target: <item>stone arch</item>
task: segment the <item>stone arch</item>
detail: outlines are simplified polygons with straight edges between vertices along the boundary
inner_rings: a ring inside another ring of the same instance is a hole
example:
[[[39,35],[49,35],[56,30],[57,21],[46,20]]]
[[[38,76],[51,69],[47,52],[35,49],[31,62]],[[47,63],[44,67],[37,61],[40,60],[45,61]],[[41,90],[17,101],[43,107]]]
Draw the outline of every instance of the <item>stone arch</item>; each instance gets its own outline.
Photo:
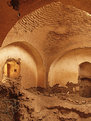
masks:
[[[68,81],[70,82],[77,83],[78,83],[78,70],[79,64],[85,61],[87,61],[91,62],[91,47],[87,47],[85,48],[76,48],[66,52],[61,56],[55,60],[54,61],[51,65],[49,70],[48,79],[49,85],[52,86],[58,83],[59,84],[63,86],[65,86]]]
[[[30,44],[26,42],[22,42],[24,41],[20,42],[18,41],[13,43],[12,43],[2,48],[1,48],[0,52],[0,56],[2,61],[0,63],[1,67],[2,68],[5,62],[8,58],[12,58],[16,59],[20,58],[21,60],[21,70],[22,82],[23,80],[22,84],[24,87],[25,88],[35,87],[39,86],[41,87],[45,87],[45,81],[43,62],[41,57],[38,51]],[[2,79],[2,75],[1,77],[2,74],[1,74],[0,75],[1,76],[0,79]],[[0,73],[2,72],[2,71],[0,68]]]

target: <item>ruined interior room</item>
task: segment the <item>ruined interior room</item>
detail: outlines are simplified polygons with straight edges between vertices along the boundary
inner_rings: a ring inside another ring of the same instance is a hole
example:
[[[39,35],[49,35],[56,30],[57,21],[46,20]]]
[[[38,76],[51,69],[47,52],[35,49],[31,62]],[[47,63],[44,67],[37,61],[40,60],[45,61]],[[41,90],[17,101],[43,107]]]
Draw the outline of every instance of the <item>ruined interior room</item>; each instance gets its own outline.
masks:
[[[0,121],[91,121],[91,0],[1,0],[0,3]]]

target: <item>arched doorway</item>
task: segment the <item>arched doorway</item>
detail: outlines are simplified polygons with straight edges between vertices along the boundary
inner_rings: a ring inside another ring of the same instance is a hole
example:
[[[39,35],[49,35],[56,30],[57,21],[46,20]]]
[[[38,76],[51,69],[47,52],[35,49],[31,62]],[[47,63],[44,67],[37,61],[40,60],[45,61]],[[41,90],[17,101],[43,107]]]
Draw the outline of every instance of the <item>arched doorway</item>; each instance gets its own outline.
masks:
[[[61,84],[59,85],[64,86],[68,83],[66,82],[70,82],[71,84],[71,82],[75,84],[78,83],[78,72],[79,64],[85,61],[87,61],[91,62],[91,48],[89,47],[87,48],[78,48],[71,50],[67,52],[59,58],[54,61],[51,65],[49,70],[48,79],[49,85],[52,86],[56,84]]]
[[[20,60],[18,60],[20,59],[16,60],[12,58],[8,59],[5,63],[5,64],[3,68],[3,78],[5,76],[6,77],[15,79],[13,78],[19,78],[20,74]]]
[[[27,88],[34,87],[38,87],[36,86],[44,87],[46,86],[44,70],[43,63],[42,59],[39,53],[33,46],[26,42],[16,42],[12,43],[6,46],[0,50],[0,55],[1,59],[0,66],[1,64],[0,72],[0,80],[2,80],[1,74],[2,76],[2,71],[1,67],[2,69],[4,66],[4,72],[6,68],[6,72],[5,72],[7,76],[12,77],[17,77],[20,72],[20,68],[21,68],[21,75],[22,79],[21,83],[23,87],[29,89]],[[15,59],[16,61],[19,57],[21,60],[21,67],[17,66]],[[8,58],[13,58],[14,60],[12,61],[8,60]],[[19,73],[16,72],[18,71]],[[7,60],[9,61],[6,61]],[[5,66],[4,65],[5,63]]]
[[[87,61],[86,62],[80,63],[79,66],[78,76],[79,78],[78,77],[79,88],[79,92],[80,96],[85,97],[91,97],[91,63]]]

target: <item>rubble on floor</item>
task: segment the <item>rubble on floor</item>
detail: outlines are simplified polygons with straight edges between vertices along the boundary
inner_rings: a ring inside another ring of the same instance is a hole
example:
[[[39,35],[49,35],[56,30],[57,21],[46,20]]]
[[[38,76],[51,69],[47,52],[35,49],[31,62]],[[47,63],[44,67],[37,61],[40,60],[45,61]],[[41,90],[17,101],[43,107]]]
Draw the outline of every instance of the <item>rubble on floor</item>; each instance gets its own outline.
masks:
[[[0,120],[2,121],[6,120],[4,121],[90,121],[91,119],[91,98],[86,98],[80,97],[78,93],[69,94],[65,91],[66,92],[61,91],[61,92],[57,90],[60,90],[60,88],[55,91],[57,87],[57,84],[54,89],[54,87],[50,87],[49,89],[45,89],[40,87],[34,88],[33,87],[29,89],[25,90],[21,87],[19,83],[15,83],[15,82],[10,85],[9,83],[0,84]],[[8,112],[4,114],[3,112],[2,114],[2,109],[5,113],[6,109],[8,109]],[[2,106],[6,104],[9,106]],[[9,101],[9,102],[7,101],[8,99]],[[7,117],[6,118],[6,119],[3,118]],[[2,101],[3,100],[5,101]]]

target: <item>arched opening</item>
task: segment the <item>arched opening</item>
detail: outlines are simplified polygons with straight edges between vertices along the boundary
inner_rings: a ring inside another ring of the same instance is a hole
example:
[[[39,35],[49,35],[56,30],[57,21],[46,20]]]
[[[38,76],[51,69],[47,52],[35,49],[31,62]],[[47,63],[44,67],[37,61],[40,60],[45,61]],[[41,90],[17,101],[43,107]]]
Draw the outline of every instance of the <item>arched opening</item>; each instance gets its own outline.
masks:
[[[91,63],[86,61],[87,62],[84,62],[79,65],[79,70],[78,75],[79,79],[78,77],[79,88],[79,92],[80,96],[85,97],[91,97]]]
[[[2,69],[4,66],[4,73],[5,71],[4,75],[6,72],[6,75],[10,77],[15,77],[13,78],[17,77],[20,72],[20,67],[16,64],[15,59],[16,61],[19,57],[21,60],[21,78],[22,76],[21,84],[24,88],[37,87],[37,86],[44,87],[45,87],[45,80],[44,71],[43,62],[41,57],[39,53],[33,46],[26,42],[14,42],[16,43],[12,43],[6,46],[0,50],[0,55],[1,59],[0,64],[1,65],[0,72],[0,80],[2,80]],[[9,58],[13,58],[15,60],[11,61],[9,60]],[[8,60],[10,61],[5,61]]]
[[[56,84],[58,84],[62,86],[66,86],[67,83],[70,82],[68,83],[73,83],[73,85],[74,86],[75,86],[74,84],[77,84],[78,82],[78,72],[79,64],[84,62],[87,61],[91,62],[91,48],[76,48],[78,49],[74,49],[65,53],[65,54],[52,63],[52,64],[49,71],[48,80],[50,86],[52,86]]]
[[[3,77],[14,78],[12,79],[17,78],[20,76],[20,61],[18,60],[16,60],[12,58],[8,59],[5,63],[5,64],[3,68]]]

